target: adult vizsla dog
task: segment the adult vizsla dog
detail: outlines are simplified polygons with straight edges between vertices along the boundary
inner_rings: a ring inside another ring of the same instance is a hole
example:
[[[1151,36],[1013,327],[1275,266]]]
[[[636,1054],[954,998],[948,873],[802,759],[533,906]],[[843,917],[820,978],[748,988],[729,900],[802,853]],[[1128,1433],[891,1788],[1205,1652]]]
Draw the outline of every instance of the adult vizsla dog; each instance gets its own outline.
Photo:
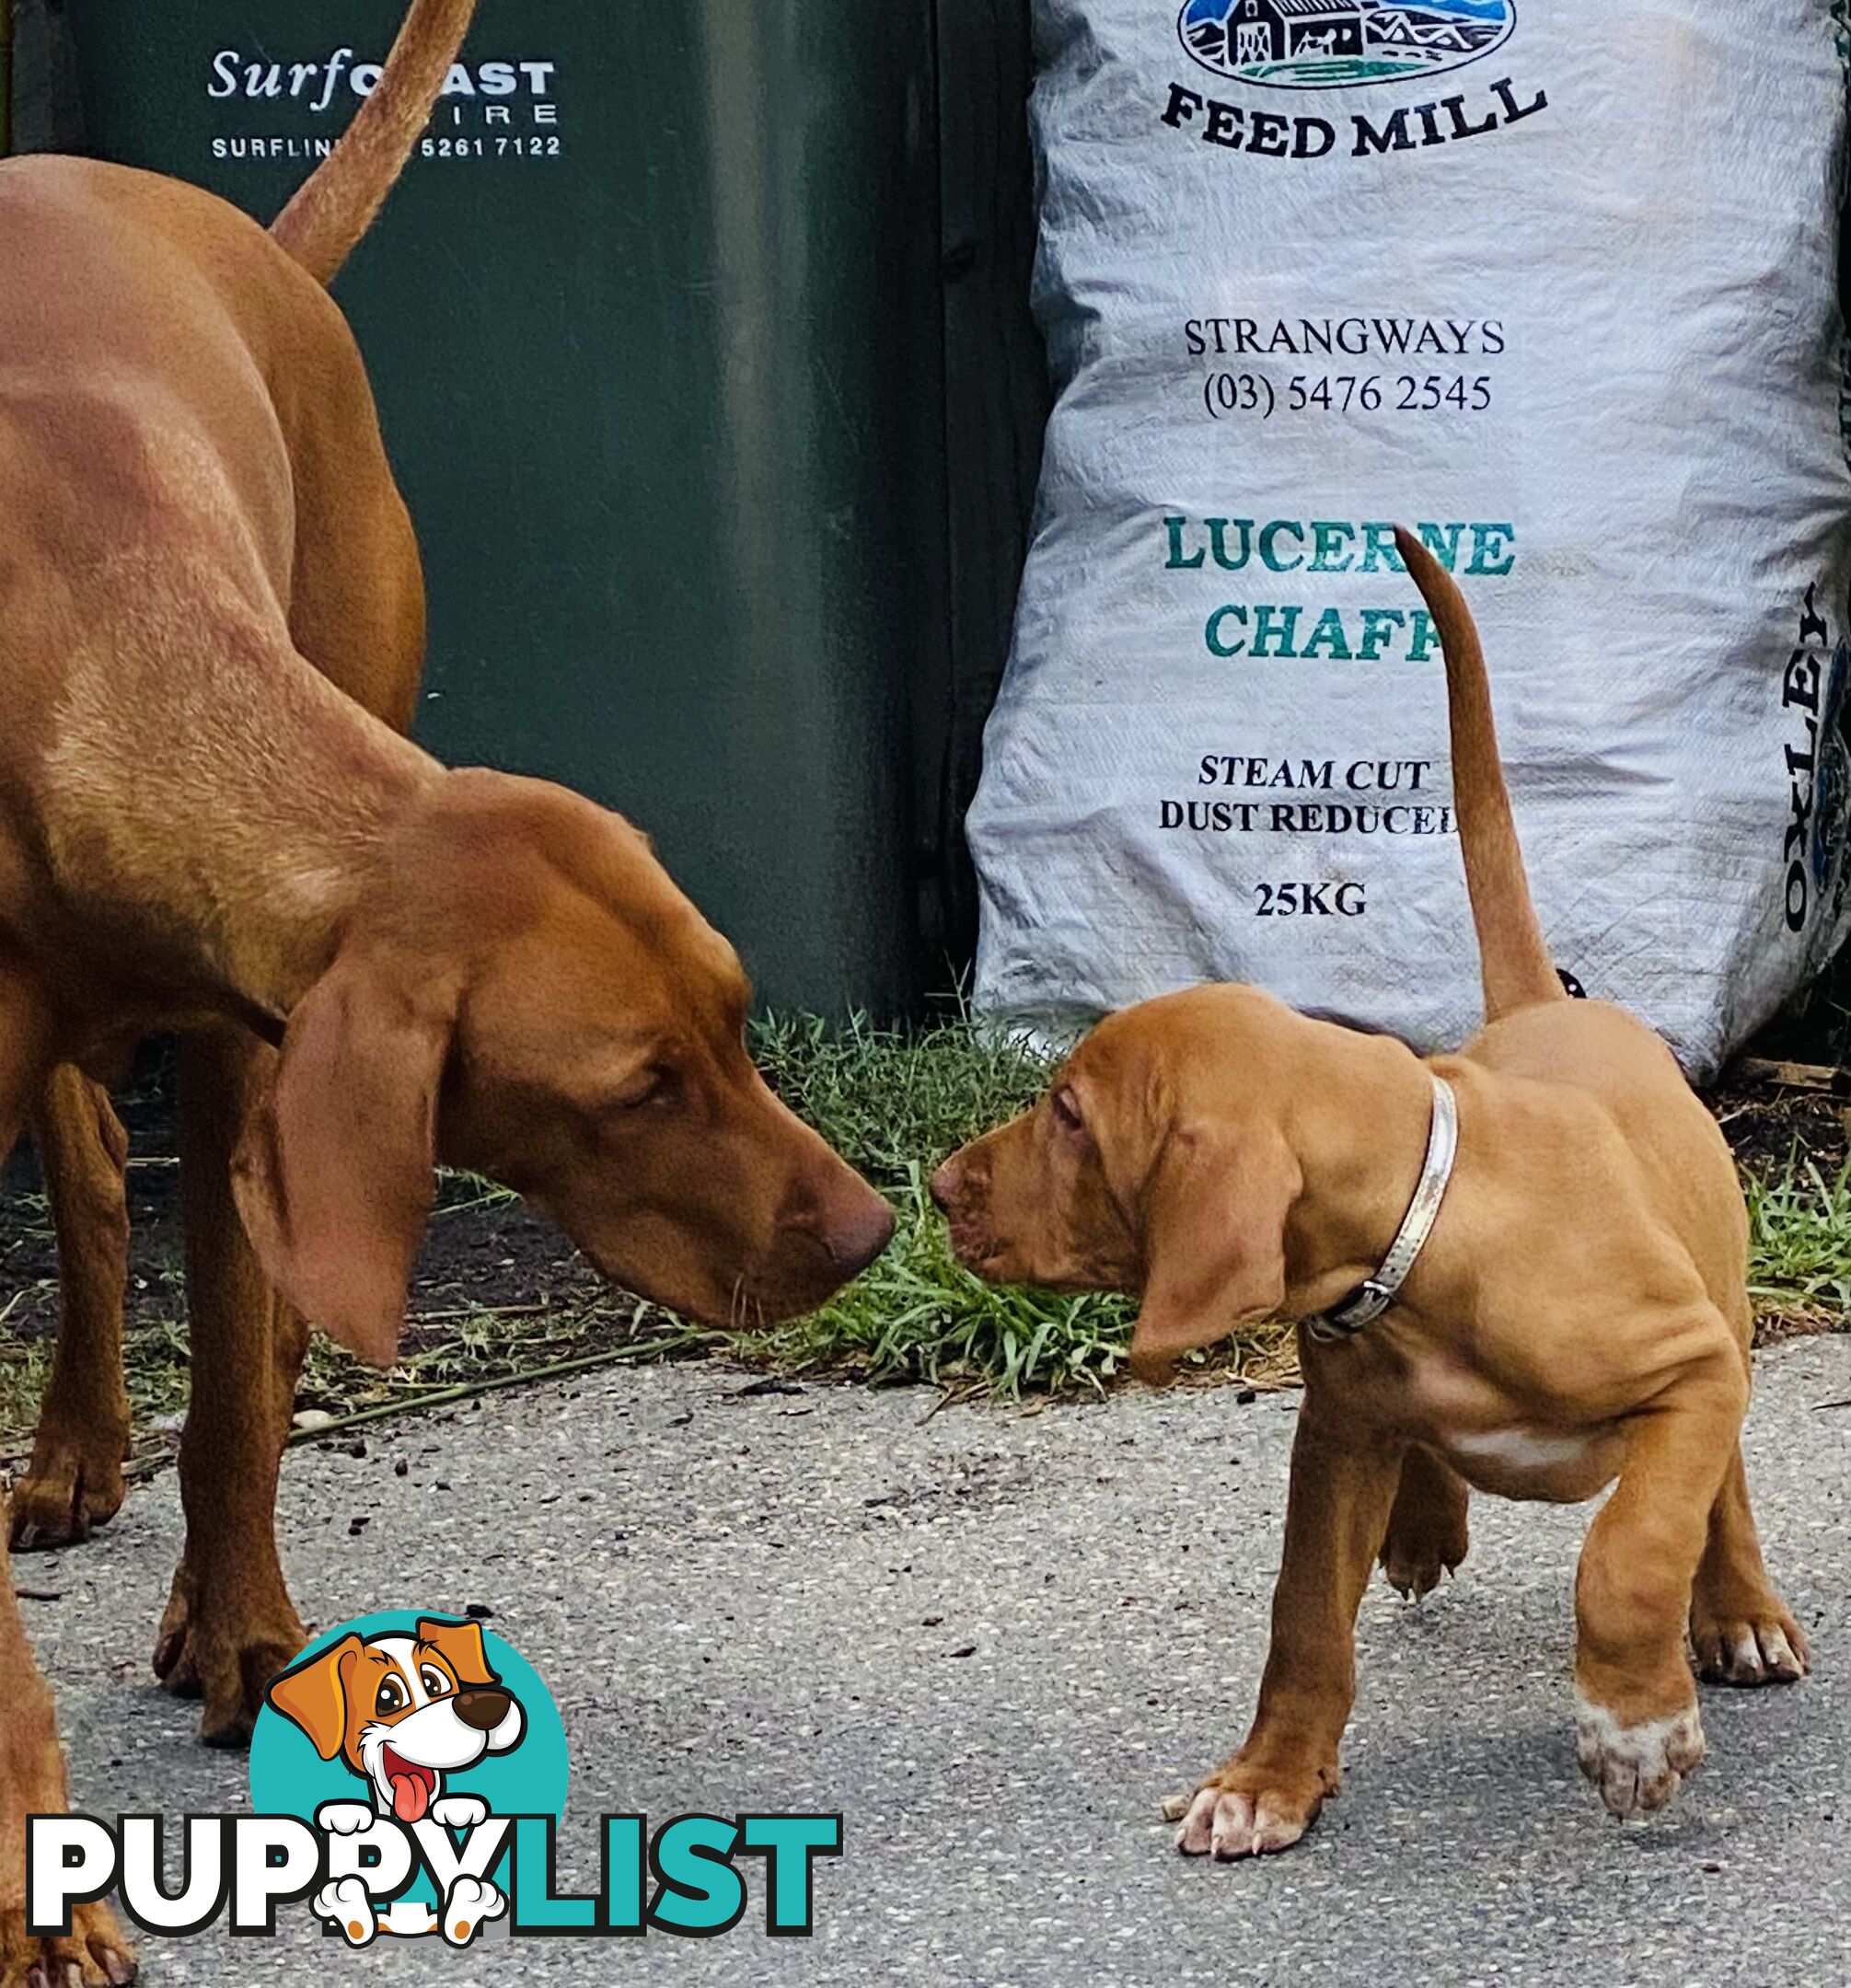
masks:
[[[375,1361],[392,1358],[438,1160],[477,1170],[525,1194],[625,1285],[704,1320],[769,1320],[812,1307],[875,1256],[892,1232],[886,1204],[766,1090],[741,1039],[750,990],[733,951],[676,888],[635,828],[576,795],[537,781],[443,768],[399,735],[420,669],[424,608],[415,540],[387,461],[359,353],[323,285],[368,224],[419,135],[468,24],[472,0],[415,0],[380,84],[272,233],[192,187],[79,160],[24,159],[1,168],[0,365],[0,1158],[29,1115],[58,1127],[52,1184],[109,1220],[119,1136],[85,1084],[110,1079],[145,1034],[173,1029],[184,1038],[182,1151],[196,1391],[223,1397],[182,1462],[191,1542],[162,1640],[169,1670],[206,1691],[208,1731],[235,1737],[302,1638],[276,1567],[269,1511],[303,1314]],[[132,1963],[104,1907],[83,1907],[69,1940],[29,1940],[21,1916],[25,1816],[67,1806],[56,1728],[0,1552],[0,1984],[124,1978]]]
[[[1686,1635],[1705,1679],[1742,1685],[1798,1678],[1807,1667],[1806,1639],[1765,1576],[1737,1442],[1750,1392],[1746,1213],[1728,1146],[1660,1039],[1620,1009],[1564,996],[1533,911],[1506,794],[1478,634],[1456,586],[1418,541],[1397,540],[1444,639],[1457,812],[1482,965],[1487,1026],[1461,1053],[1423,1060],[1400,1043],[1310,1020],[1245,986],[1207,987],[1135,1007],[1099,1024],[1033,1112],[953,1156],[932,1184],[961,1260],[988,1278],[1142,1293],[1131,1358],[1148,1379],[1248,1321],[1298,1320],[1304,1381],[1270,1651],[1247,1741],[1197,1791],[1177,1839],[1182,1850],[1229,1861],[1295,1844],[1339,1786],[1339,1743],[1353,1703],[1353,1620],[1377,1555],[1404,1592],[1423,1592],[1465,1556],[1468,1486],[1518,1499],[1582,1501],[1618,1481],[1586,1540],[1577,1587],[1578,1758],[1612,1813],[1625,1818],[1666,1804],[1705,1753]]]

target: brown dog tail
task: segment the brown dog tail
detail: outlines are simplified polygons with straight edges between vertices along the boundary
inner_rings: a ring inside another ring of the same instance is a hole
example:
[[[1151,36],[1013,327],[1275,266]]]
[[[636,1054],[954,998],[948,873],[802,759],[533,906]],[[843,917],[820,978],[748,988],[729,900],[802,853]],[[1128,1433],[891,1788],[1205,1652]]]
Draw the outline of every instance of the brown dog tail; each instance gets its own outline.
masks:
[[[1500,757],[1482,643],[1471,611],[1451,574],[1414,535],[1397,526],[1396,546],[1433,615],[1443,644],[1448,688],[1456,815],[1472,909],[1480,948],[1487,1022],[1523,1007],[1566,998],[1536,916],[1510,809]]]
[[[330,283],[379,212],[424,129],[471,22],[477,0],[413,0],[378,81],[333,149],[290,201],[271,227],[275,239],[322,283]]]

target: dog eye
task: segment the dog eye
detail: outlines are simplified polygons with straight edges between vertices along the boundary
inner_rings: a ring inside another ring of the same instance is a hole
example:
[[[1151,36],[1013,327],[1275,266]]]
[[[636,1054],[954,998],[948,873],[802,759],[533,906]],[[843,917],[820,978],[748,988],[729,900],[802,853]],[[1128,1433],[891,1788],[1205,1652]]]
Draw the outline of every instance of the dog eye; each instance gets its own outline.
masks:
[[[1063,1132],[1075,1133],[1084,1130],[1084,1121],[1074,1094],[1067,1086],[1061,1086],[1050,1094],[1050,1108],[1056,1124]]]
[[[612,1102],[617,1109],[627,1111],[670,1101],[677,1089],[679,1081],[677,1072],[666,1065],[653,1065],[634,1078],[613,1096]]]
[[[376,1700],[376,1711],[382,1716],[388,1716],[402,1709],[406,1701],[403,1690],[398,1680],[388,1679],[381,1683]]]
[[[433,1698],[447,1695],[451,1689],[449,1678],[429,1666],[421,1668],[420,1680],[428,1695]]]

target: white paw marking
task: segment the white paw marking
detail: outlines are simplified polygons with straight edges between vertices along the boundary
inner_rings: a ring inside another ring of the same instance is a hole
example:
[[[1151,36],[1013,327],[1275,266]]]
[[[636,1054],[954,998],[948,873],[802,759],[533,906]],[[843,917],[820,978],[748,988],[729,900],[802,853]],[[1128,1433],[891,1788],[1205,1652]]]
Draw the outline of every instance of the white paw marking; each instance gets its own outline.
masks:
[[[468,1946],[483,1922],[502,1915],[506,1911],[506,1900],[492,1884],[466,1875],[456,1879],[444,1902],[441,1929],[445,1941],[456,1947]]]
[[[1597,1787],[1609,1812],[1623,1820],[1651,1813],[1666,1806],[1704,1758],[1706,1746],[1697,1706],[1658,1719],[1624,1727],[1612,1712],[1577,1693],[1577,1759],[1585,1776]]]
[[[1718,1667],[1713,1663],[1704,1666],[1706,1678],[1749,1687],[1773,1682],[1793,1682],[1805,1675],[1809,1666],[1778,1624],[1769,1623],[1743,1626],[1721,1648],[1722,1662]]]
[[[349,1877],[326,1885],[313,1896],[312,1910],[325,1924],[336,1927],[350,1946],[357,1948],[370,1944],[377,1928],[373,1905],[364,1881],[357,1877]]]
[[[318,1827],[325,1832],[344,1835],[359,1834],[371,1828],[377,1819],[376,1811],[369,1804],[351,1802],[328,1802],[318,1808],[316,1819]]]
[[[431,1806],[431,1814],[439,1824],[447,1829],[470,1829],[483,1822],[490,1813],[486,1801],[477,1796],[458,1795],[442,1797]]]
[[[1266,1797],[1224,1791],[1211,1786],[1199,1790],[1188,1809],[1175,1837],[1175,1847],[1186,1855],[1209,1855],[1216,1862],[1229,1862],[1280,1852],[1298,1843],[1308,1826],[1308,1820],[1281,1814],[1268,1806]]]

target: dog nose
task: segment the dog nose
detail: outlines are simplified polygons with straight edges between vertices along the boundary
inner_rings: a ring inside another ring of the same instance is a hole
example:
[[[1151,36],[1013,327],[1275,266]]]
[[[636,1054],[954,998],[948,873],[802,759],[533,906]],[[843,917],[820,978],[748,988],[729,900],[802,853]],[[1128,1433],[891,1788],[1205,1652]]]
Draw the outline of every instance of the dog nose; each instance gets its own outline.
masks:
[[[941,1212],[949,1214],[956,1196],[959,1183],[955,1158],[945,1161],[932,1176],[930,1185],[930,1193],[934,1203]]]
[[[827,1245],[831,1258],[850,1277],[857,1276],[879,1257],[891,1241],[897,1225],[894,1210],[885,1199],[869,1188],[856,1197],[856,1207],[830,1226]]]
[[[465,1725],[483,1732],[492,1731],[507,1718],[512,1704],[511,1694],[503,1689],[477,1687],[458,1692],[456,1701],[457,1715]]]

